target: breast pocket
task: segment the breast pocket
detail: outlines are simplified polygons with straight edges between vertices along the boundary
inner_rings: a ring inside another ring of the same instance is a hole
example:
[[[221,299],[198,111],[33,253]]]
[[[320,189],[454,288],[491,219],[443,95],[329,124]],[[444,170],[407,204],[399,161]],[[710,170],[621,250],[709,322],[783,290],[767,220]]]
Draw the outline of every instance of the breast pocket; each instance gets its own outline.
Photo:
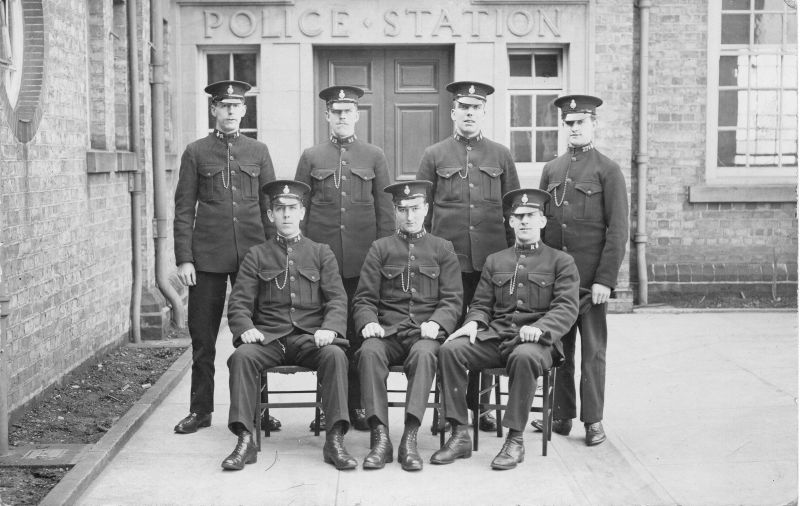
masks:
[[[438,284],[439,286],[440,266],[419,266],[419,291],[424,298],[438,299],[439,295]]]
[[[258,272],[259,284],[259,300],[262,302],[269,302],[279,300],[281,290],[277,287],[276,283],[283,283],[284,281],[285,270],[264,270]]]
[[[242,175],[241,185],[243,198],[249,200],[257,200],[259,196],[259,177],[261,169],[260,165],[250,164],[245,165],[243,163],[240,167]]]
[[[510,292],[510,285],[513,273],[500,272],[492,275],[492,282],[497,306],[498,305],[502,307],[507,307],[511,302],[513,296]]]
[[[462,200],[462,178],[455,175],[460,172],[460,167],[445,167],[436,169],[437,177],[437,186],[435,198],[438,201],[446,201],[453,202]]]
[[[536,309],[548,309],[553,297],[554,275],[547,273],[528,273],[528,283],[529,297],[531,308]]]
[[[315,305],[319,304],[321,299],[320,294],[320,272],[318,269],[308,268],[299,268],[298,271],[299,284],[298,288],[300,301],[301,304],[307,306]]]
[[[311,203],[319,205],[332,204],[334,201],[334,192],[336,189],[334,185],[334,169],[329,169],[319,168],[311,171],[311,184],[312,188]]]
[[[198,166],[198,196],[199,200],[206,202],[221,200],[223,199],[223,171],[225,168],[215,165],[206,165]]]
[[[481,196],[484,201],[496,202],[500,202],[502,196],[501,181],[500,177],[504,171],[498,167],[479,167],[481,178]]]
[[[576,219],[591,221],[603,221],[603,189],[601,183],[594,181],[584,181],[575,183],[575,195],[573,199],[576,206],[575,215]]]
[[[351,172],[353,176],[351,179],[351,198],[354,203],[363,203],[368,204],[373,202],[372,188],[375,177],[375,171],[371,168],[351,168]]]
[[[395,265],[386,265],[381,268],[381,280],[380,295],[381,299],[392,300],[396,300],[400,298],[403,291],[401,276],[405,269],[405,266]]]

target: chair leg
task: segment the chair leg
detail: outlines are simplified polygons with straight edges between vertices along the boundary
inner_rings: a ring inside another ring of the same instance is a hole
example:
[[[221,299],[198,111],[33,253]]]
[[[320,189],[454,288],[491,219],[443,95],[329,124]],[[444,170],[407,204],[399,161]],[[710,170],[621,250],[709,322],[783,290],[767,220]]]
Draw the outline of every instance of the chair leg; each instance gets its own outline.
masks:
[[[492,376],[492,380],[494,381],[495,399],[495,403],[498,405],[502,404],[501,380],[501,376]],[[498,407],[495,414],[496,416],[496,431],[497,437],[503,437],[503,429],[501,421],[502,413],[501,409]]]
[[[321,384],[317,383],[316,402],[315,410],[314,431],[315,436],[320,436],[320,417],[321,395],[321,390],[320,385]]]
[[[550,413],[549,418],[548,431],[547,433],[548,437],[548,441],[550,441],[552,437],[553,420],[554,400],[554,395],[556,383],[556,375],[557,369],[554,365],[551,369],[549,377],[549,387],[550,385],[549,395]]]
[[[475,372],[469,371],[469,376],[477,382],[478,387],[475,393],[473,408],[473,451],[478,451],[479,423],[479,419],[481,410],[480,401],[480,390],[481,372],[479,371]]]
[[[443,429],[446,422],[439,419],[440,410],[444,410],[440,402],[440,387],[438,378],[435,378],[434,385],[434,408],[433,422],[439,435],[440,443],[440,448],[444,446],[445,440],[445,431]]]

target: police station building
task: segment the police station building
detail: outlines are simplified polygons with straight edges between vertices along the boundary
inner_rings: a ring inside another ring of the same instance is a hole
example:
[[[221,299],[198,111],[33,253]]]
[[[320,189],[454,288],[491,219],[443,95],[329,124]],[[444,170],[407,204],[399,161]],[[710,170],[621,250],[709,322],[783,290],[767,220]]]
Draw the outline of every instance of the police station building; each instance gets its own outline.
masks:
[[[797,14],[795,0],[357,0],[165,1],[155,7],[145,0],[1,0],[3,35],[0,41],[0,143],[3,166],[0,183],[0,299],[10,363],[10,404],[18,405],[103,348],[122,341],[140,323],[144,338],[158,338],[178,307],[171,290],[186,298],[172,274],[172,203],[181,152],[189,142],[208,134],[213,125],[205,85],[230,78],[251,83],[243,132],[268,144],[278,178],[292,178],[302,150],[327,138],[324,104],[316,94],[326,86],[348,84],[364,88],[356,136],[383,148],[394,180],[414,178],[424,148],[452,134],[451,97],[444,87],[456,79],[486,82],[497,90],[488,99],[484,135],[511,148],[523,186],[538,186],[543,165],[565,151],[568,143],[553,98],[580,93],[601,97],[595,146],[622,167],[629,191],[630,240],[611,310],[622,311],[663,300],[665,293],[702,294],[714,292],[786,295],[797,290],[797,155],[798,151]]]

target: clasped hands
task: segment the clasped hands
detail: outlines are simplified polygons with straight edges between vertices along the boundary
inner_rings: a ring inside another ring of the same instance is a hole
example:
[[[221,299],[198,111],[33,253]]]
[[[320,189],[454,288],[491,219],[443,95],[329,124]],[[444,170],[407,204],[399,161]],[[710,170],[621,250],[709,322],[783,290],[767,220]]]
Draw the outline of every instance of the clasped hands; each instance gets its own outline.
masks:
[[[319,329],[314,334],[314,339],[317,346],[322,347],[332,343],[337,334],[331,330]],[[244,344],[263,342],[264,340],[264,335],[257,329],[253,328],[244,332],[241,336],[241,340]]]
[[[478,326],[478,321],[469,321],[450,335],[444,342],[444,344],[458,337],[465,336],[469,336],[470,344],[474,344],[477,336]],[[538,342],[543,333],[543,331],[537,327],[525,325],[520,328],[519,332],[520,342]]]
[[[372,338],[383,338],[385,335],[385,330],[378,322],[370,322],[365,325],[362,330],[362,335],[365,339]],[[429,339],[436,339],[438,335],[440,327],[438,323],[434,321],[428,321],[420,324],[420,333],[422,338]]]

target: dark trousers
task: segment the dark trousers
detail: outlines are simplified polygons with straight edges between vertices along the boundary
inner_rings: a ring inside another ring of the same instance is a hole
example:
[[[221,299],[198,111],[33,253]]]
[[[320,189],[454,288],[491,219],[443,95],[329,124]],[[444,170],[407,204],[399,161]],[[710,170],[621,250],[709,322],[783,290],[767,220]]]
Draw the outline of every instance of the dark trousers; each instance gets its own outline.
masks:
[[[343,278],[343,284],[347,295],[348,301],[347,333],[346,337],[350,343],[347,354],[349,364],[348,371],[348,404],[351,409],[361,408],[361,392],[359,374],[355,356],[364,339],[356,330],[352,316],[353,308],[352,303],[358,284],[360,277],[353,278]]]
[[[374,338],[366,339],[356,356],[360,375],[362,390],[362,403],[366,411],[367,418],[374,416],[384,425],[388,425],[388,397],[386,384],[389,372],[389,366],[402,363],[408,380],[405,404],[405,413],[422,421],[437,368],[437,353],[441,345],[437,340],[394,336],[385,338]]]
[[[468,407],[465,394],[468,380],[468,371],[478,371],[485,368],[505,367],[509,378],[509,393],[506,410],[502,419],[502,425],[510,429],[522,431],[527,423],[536,390],[537,380],[552,364],[551,346],[528,342],[517,345],[512,351],[504,365],[500,352],[498,340],[480,341],[470,344],[468,337],[460,337],[442,346],[439,352],[439,360],[441,375],[444,416],[453,423],[463,425],[468,423]]]
[[[480,280],[481,273],[479,270],[474,272],[462,272],[463,299],[461,320],[462,322],[468,310],[468,306],[473,297]],[[468,385],[467,396],[469,403],[473,403],[473,399],[475,399],[475,394],[479,389],[479,385],[471,378]],[[481,400],[484,402],[488,402],[489,397],[488,393],[483,395]],[[489,385],[486,381],[484,386]]]
[[[575,361],[576,333],[580,332],[581,358],[580,398],[581,403],[580,420],[585,423],[595,423],[603,420],[607,338],[607,327],[606,318],[607,304],[594,305],[585,313],[579,316],[576,323],[561,340],[566,361],[558,368],[554,398],[554,419],[571,419],[576,417]]]
[[[338,422],[345,421],[345,432],[349,426],[347,398],[347,358],[343,348],[333,344],[318,348],[309,334],[294,334],[277,341],[273,341],[267,344],[253,343],[240,345],[228,359],[229,374],[230,404],[228,427],[235,434],[235,424],[242,424],[248,431],[253,432],[253,421],[256,405],[260,399],[261,372],[265,369],[279,365],[300,365],[317,371],[317,380],[322,389],[322,402],[329,430]],[[286,351],[281,346],[282,342]]]
[[[225,304],[228,277],[233,285],[236,279],[236,273],[213,273],[196,271],[196,285],[189,287],[188,308],[188,327],[192,344],[192,367],[190,401],[190,412],[204,414],[214,412],[214,386],[216,343]]]

